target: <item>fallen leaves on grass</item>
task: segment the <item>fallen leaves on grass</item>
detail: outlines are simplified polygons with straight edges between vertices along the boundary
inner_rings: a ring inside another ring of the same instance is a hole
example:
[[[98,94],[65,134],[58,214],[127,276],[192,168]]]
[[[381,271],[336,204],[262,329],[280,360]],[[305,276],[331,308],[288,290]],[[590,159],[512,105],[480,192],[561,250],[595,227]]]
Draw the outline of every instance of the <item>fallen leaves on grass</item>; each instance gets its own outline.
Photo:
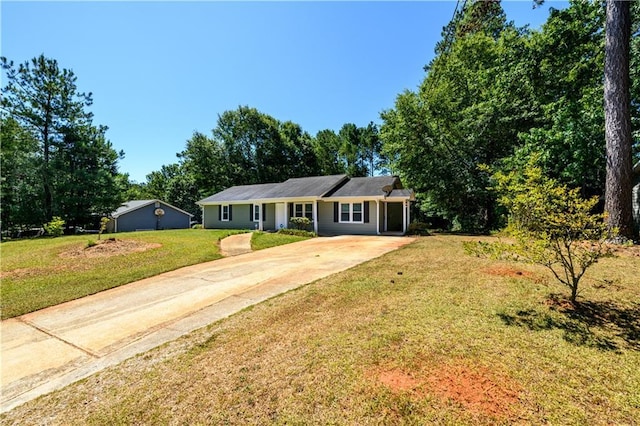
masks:
[[[516,269],[504,266],[492,266],[480,270],[482,272],[490,275],[499,276],[517,278],[524,278],[537,282],[543,281],[541,277],[531,272],[523,270]]]

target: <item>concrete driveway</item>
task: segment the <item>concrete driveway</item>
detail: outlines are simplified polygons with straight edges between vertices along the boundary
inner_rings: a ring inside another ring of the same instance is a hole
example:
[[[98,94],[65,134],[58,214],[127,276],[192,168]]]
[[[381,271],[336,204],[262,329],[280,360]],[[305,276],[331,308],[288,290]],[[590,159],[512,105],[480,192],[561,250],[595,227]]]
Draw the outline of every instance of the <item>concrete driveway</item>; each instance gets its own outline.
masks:
[[[2,391],[0,411],[5,412],[40,395],[53,391],[194,330],[228,316],[244,308],[315,280],[349,268],[414,241],[408,237],[341,236],[314,239],[187,267],[5,321],[1,325],[1,369]]]

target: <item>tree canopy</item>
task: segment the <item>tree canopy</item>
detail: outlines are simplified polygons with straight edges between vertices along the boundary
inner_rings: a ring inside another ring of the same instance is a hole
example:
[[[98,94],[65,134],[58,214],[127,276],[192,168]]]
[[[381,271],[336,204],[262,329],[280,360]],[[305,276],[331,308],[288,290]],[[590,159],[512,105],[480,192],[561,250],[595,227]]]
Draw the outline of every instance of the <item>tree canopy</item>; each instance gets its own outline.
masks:
[[[0,61],[7,78],[7,85],[3,87],[2,110],[2,223],[4,230],[12,227],[39,226],[59,215],[69,226],[82,225],[92,221],[92,214],[103,214],[113,211],[122,202],[120,189],[117,184],[117,161],[124,155],[115,151],[105,136],[107,127],[92,124],[92,113],[86,109],[92,104],[91,93],[78,92],[73,71],[59,67],[57,61],[41,56],[16,66],[4,56]]]
[[[426,75],[417,91],[406,91],[398,95],[393,108],[382,112],[381,138],[391,171],[402,176],[407,185],[415,188],[422,214],[445,216],[463,230],[489,230],[504,223],[495,193],[488,189],[488,173],[478,165],[487,165],[496,170],[524,165],[532,153],[539,153],[541,166],[547,176],[573,188],[580,187],[583,196],[604,194],[605,158],[603,95],[604,51],[604,9],[601,3],[574,1],[564,10],[551,9],[549,18],[540,30],[518,28],[506,20],[499,2],[470,1],[443,30],[442,39],[436,47],[436,56],[426,68]],[[633,82],[631,98],[635,153],[640,150],[639,128],[640,106],[638,83]],[[638,49],[637,31],[638,15],[636,6],[634,18],[635,35],[632,39],[632,52]],[[638,74],[638,57],[631,60],[631,75]]]

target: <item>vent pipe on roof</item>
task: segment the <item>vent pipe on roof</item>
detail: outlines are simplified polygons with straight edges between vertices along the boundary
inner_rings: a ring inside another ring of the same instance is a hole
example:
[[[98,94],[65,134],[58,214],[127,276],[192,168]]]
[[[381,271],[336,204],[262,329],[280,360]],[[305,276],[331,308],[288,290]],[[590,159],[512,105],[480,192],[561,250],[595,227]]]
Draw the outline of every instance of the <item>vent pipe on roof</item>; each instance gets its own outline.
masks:
[[[386,185],[382,187],[382,190],[385,194],[384,198],[388,197],[392,191],[393,189],[393,185]]]

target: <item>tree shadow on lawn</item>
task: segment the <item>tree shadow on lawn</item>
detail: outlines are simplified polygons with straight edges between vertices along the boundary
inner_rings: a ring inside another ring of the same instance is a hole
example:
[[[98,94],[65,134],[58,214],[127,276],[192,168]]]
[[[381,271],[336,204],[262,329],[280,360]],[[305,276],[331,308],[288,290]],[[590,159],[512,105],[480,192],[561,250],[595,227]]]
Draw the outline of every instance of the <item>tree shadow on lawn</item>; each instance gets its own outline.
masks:
[[[564,331],[563,339],[576,345],[596,348],[600,350],[615,351],[626,349],[640,351],[640,302],[626,306],[609,301],[601,302],[583,301],[572,304],[558,295],[551,295],[546,304],[550,307],[544,311],[533,309],[519,311],[512,315],[505,313],[497,314],[506,325],[510,325],[525,327],[533,331],[559,329]]]

